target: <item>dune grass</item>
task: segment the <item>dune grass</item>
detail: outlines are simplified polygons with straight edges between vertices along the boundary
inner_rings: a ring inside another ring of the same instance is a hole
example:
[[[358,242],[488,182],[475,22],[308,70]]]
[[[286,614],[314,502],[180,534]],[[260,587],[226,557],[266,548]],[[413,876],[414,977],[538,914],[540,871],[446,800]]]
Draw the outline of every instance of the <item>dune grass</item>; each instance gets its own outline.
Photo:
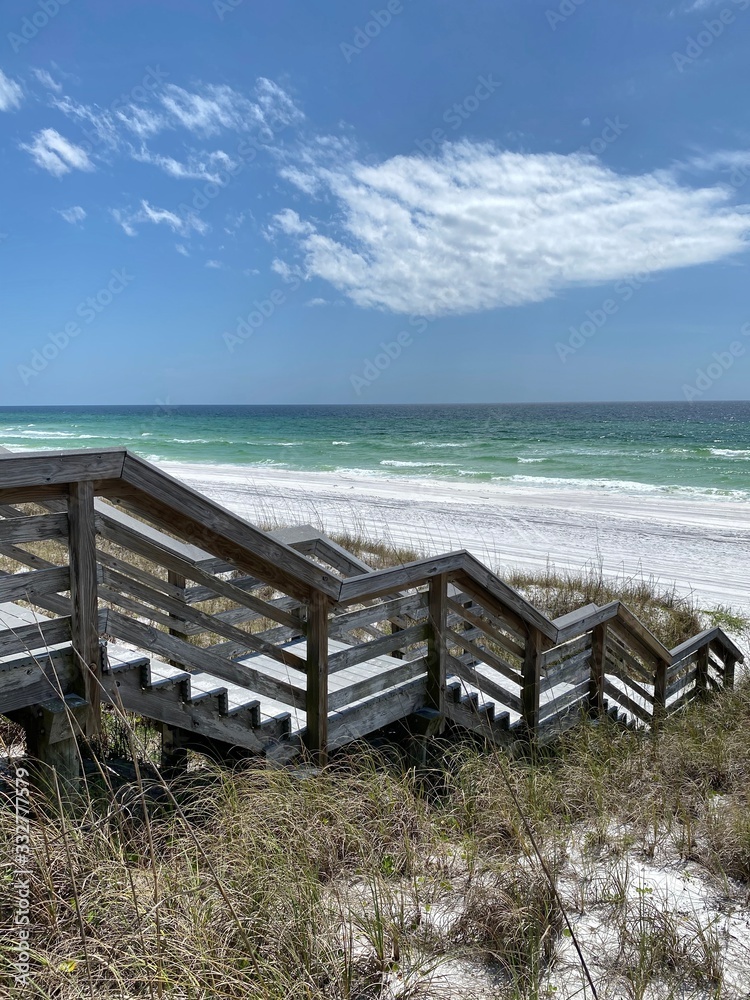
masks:
[[[13,851],[15,818],[9,785],[0,812],[0,995],[8,997],[201,1000],[246,997],[252,1000],[383,1000],[387,998],[582,997],[586,986],[567,926],[573,926],[600,997],[742,997],[735,974],[746,960],[750,982],[750,938],[732,942],[723,914],[747,921],[750,890],[750,682],[668,719],[657,734],[622,729],[609,721],[577,727],[528,758],[457,741],[435,743],[428,767],[417,772],[402,749],[355,748],[324,770],[250,763],[231,770],[196,757],[188,774],[168,784],[146,762],[151,755],[138,728],[121,717],[136,767],[135,779],[123,784],[104,764],[62,813],[34,795],[30,835],[31,976],[24,985],[13,980],[15,885]],[[598,570],[562,575],[550,568],[543,574],[516,573],[509,581],[552,618],[589,602],[624,601],[671,647],[712,622],[742,633],[748,624],[728,609],[705,612],[649,580],[609,580]],[[689,913],[643,880],[647,871],[680,871],[719,903]],[[398,565],[419,555],[394,546],[338,536],[336,541],[375,565]]]

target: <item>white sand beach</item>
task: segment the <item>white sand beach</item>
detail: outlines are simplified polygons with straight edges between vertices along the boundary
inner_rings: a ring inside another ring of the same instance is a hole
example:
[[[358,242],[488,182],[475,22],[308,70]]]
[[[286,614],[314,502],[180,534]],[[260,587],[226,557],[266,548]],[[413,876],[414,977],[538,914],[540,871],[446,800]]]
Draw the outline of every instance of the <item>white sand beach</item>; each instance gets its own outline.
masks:
[[[578,568],[601,561],[606,573],[643,574],[694,596],[700,606],[728,605],[750,614],[750,502],[681,490],[671,493],[648,487],[578,487],[525,484],[475,484],[367,476],[359,473],[305,473],[237,467],[162,463],[163,469],[253,522],[310,523],[330,531],[347,531],[414,546],[429,555],[465,547],[501,574],[510,567],[540,568],[549,561],[559,568]]]

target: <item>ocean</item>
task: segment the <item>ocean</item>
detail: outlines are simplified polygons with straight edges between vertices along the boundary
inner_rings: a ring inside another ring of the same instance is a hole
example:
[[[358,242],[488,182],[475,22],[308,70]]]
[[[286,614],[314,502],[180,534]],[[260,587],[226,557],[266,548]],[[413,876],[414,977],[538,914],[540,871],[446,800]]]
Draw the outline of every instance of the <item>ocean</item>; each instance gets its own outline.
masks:
[[[350,475],[482,483],[559,488],[591,488],[619,492],[657,491],[750,500],[750,402],[326,406],[147,406],[0,408],[0,443],[11,450],[125,447],[154,462],[205,464],[309,472],[345,472]]]

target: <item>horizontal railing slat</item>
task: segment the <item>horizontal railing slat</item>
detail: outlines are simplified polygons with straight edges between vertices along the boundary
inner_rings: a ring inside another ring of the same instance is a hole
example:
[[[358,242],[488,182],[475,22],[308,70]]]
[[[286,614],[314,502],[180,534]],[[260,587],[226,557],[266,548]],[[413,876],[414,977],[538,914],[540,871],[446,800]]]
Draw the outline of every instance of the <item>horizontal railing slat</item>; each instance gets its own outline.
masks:
[[[404,646],[416,643],[427,638],[429,631],[428,625],[415,625],[391,635],[353,646],[329,656],[328,669],[329,674],[333,674],[349,667],[376,657],[387,654]]]
[[[67,514],[48,514],[44,515],[22,516],[0,521],[0,543],[18,544],[55,539],[67,538],[68,532],[68,521]]]

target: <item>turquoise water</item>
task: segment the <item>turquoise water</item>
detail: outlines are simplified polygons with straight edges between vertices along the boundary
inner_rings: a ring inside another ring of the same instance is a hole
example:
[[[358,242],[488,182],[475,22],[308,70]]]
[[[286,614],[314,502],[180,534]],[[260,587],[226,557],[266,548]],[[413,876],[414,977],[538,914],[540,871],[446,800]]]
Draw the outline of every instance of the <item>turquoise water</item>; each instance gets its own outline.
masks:
[[[0,444],[13,450],[126,447],[154,461],[224,464],[296,471],[344,471],[366,475],[561,487],[591,485],[622,491],[637,483],[750,500],[750,402],[728,403],[665,403],[463,406],[358,406],[100,407],[0,408]]]

